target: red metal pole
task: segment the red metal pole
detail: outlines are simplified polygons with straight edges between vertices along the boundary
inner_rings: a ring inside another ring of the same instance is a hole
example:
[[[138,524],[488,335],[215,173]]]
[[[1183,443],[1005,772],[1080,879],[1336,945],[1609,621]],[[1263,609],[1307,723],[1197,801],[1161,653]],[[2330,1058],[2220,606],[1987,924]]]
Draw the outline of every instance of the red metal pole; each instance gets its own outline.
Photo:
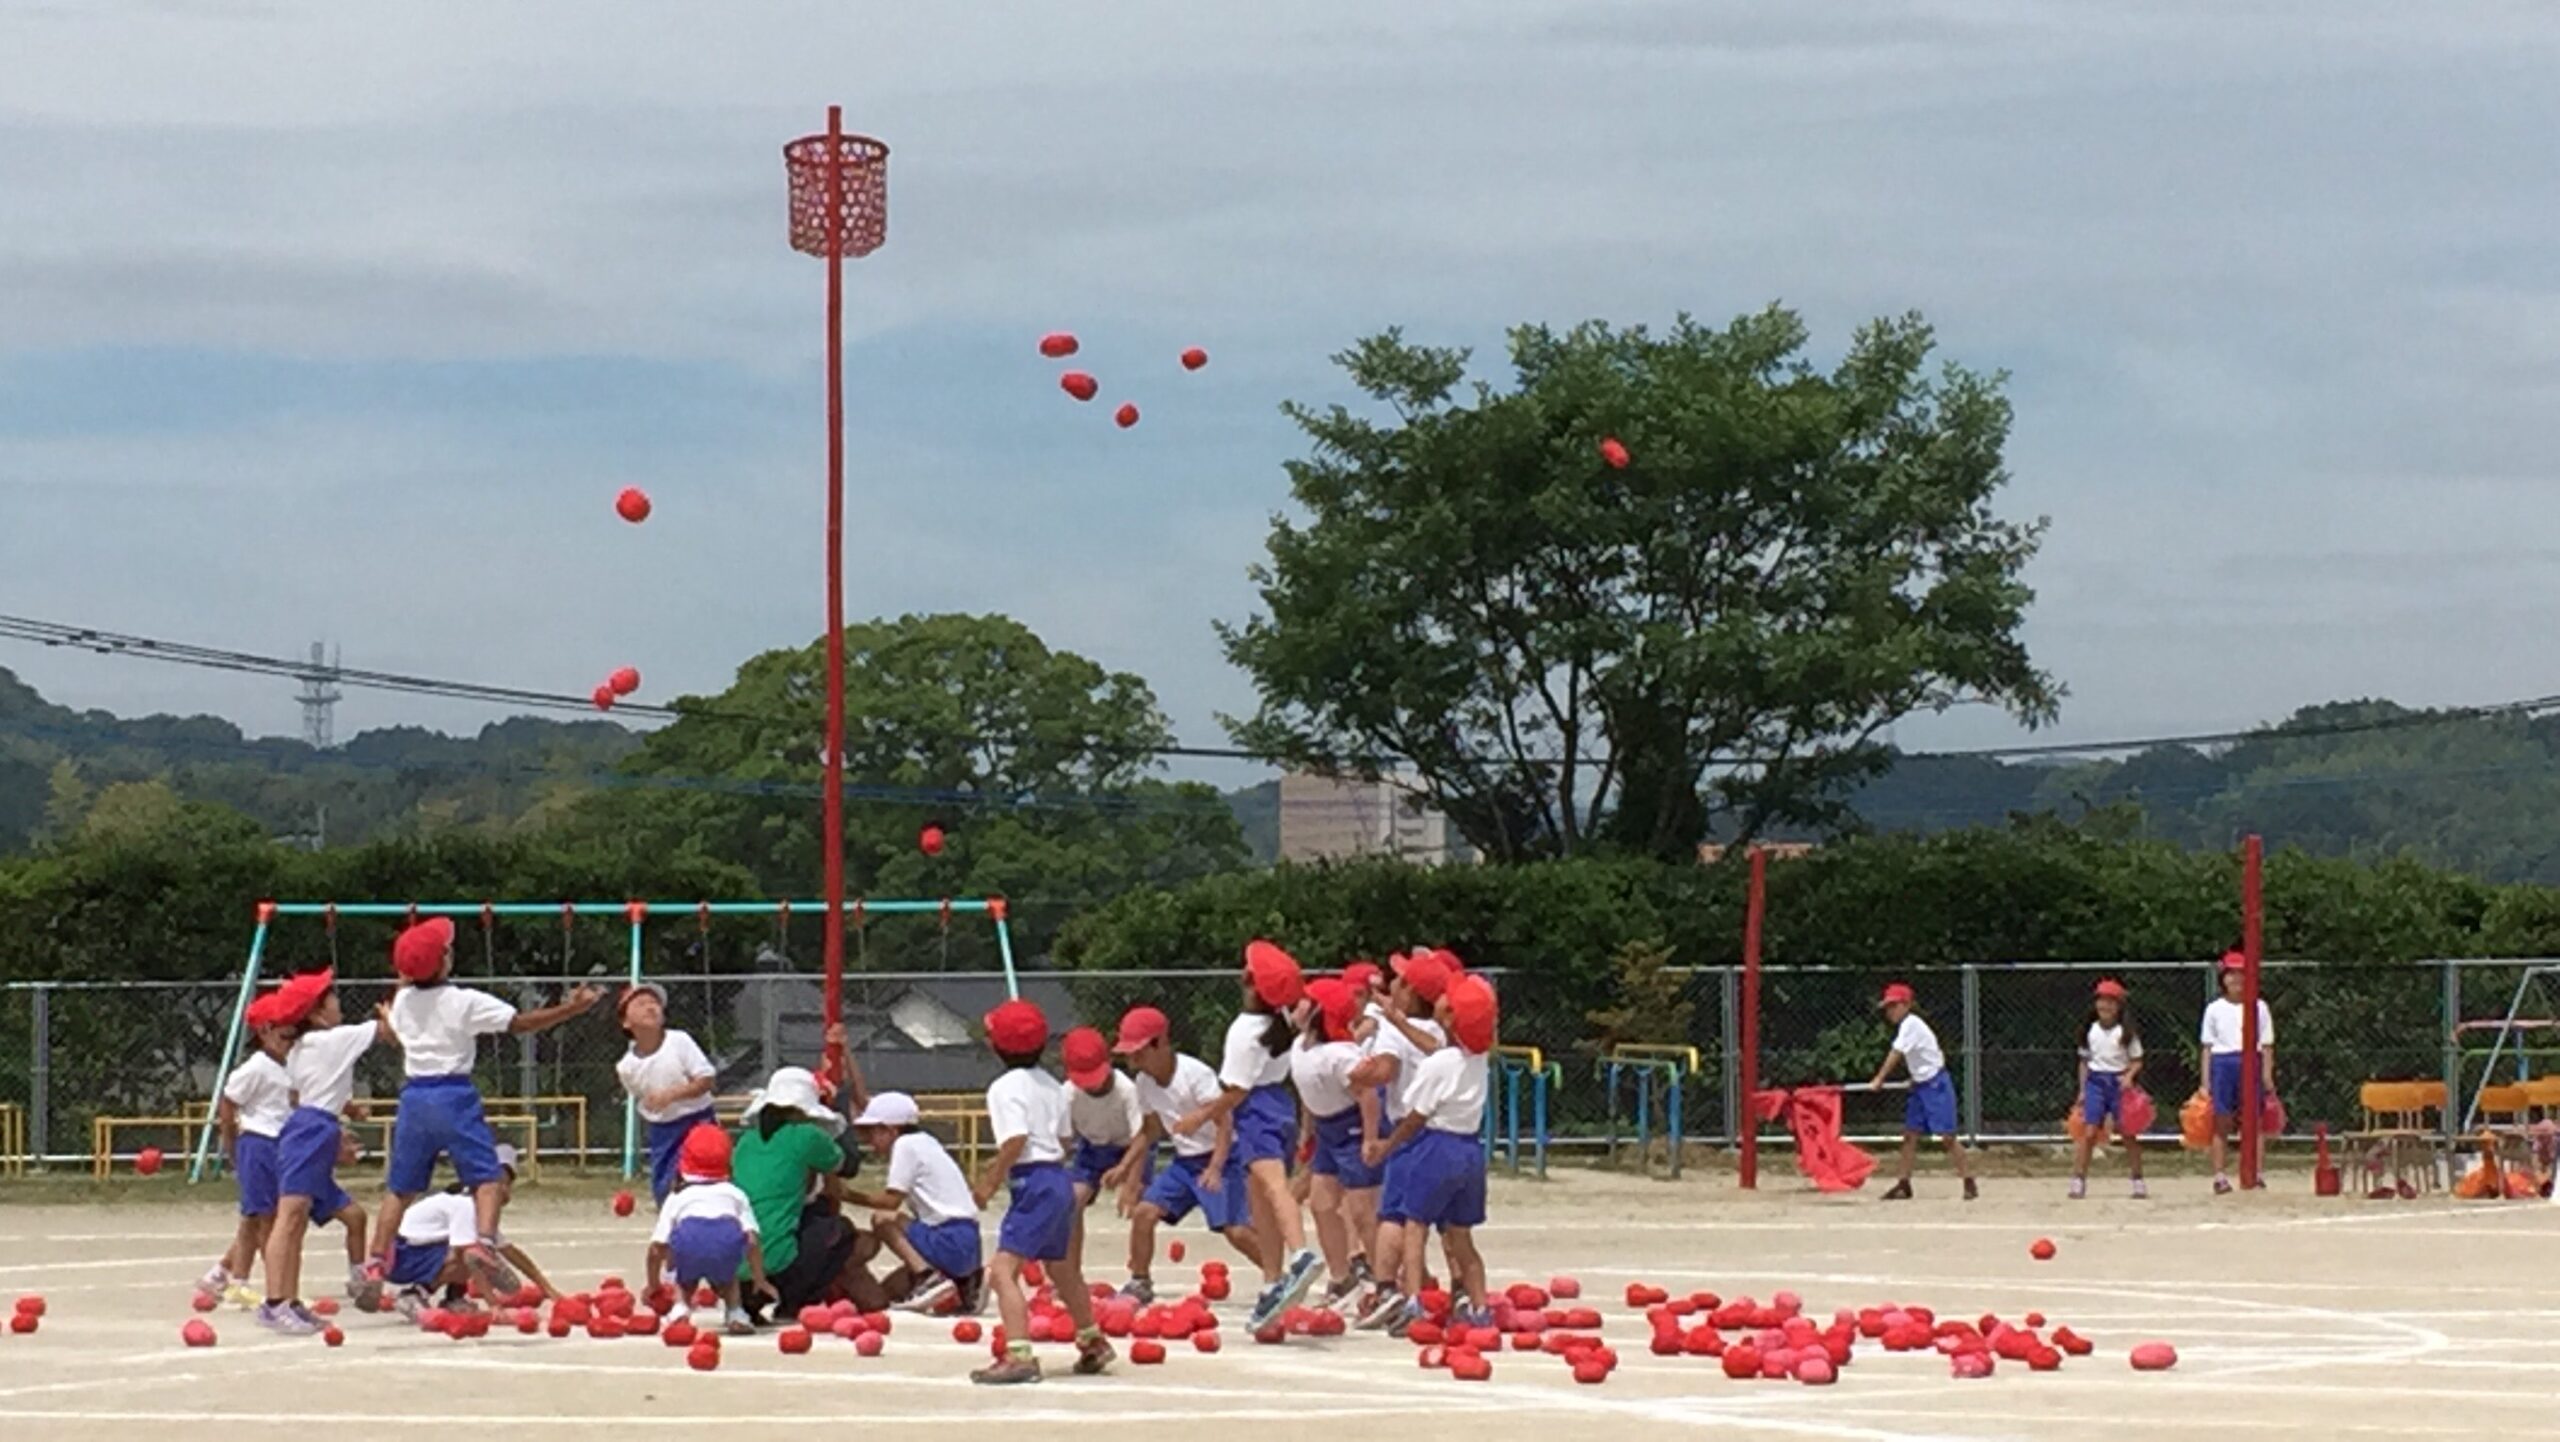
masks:
[[[2240,1186],[2245,1190],[2260,1187],[2261,1113],[2261,1070],[2258,1014],[2263,933],[2262,872],[2262,839],[2250,834],[2243,842],[2243,957],[2241,1115],[2239,1124]]]
[[[1745,1190],[1756,1189],[1758,1123],[1752,1102],[1759,1082],[1759,999],[1763,921],[1765,909],[1766,851],[1756,845],[1749,853],[1750,864],[1745,923],[1739,1025],[1740,1033],[1739,1104],[1736,1110],[1740,1132],[1740,1185]]]
[[[840,1024],[844,950],[843,793],[844,702],[843,565],[844,455],[841,334],[843,252],[846,242],[842,205],[841,108],[828,107],[824,200],[827,234],[826,362],[828,465],[825,553],[826,581],[826,752],[822,810],[825,918],[823,941],[825,1022],[831,1027]]]

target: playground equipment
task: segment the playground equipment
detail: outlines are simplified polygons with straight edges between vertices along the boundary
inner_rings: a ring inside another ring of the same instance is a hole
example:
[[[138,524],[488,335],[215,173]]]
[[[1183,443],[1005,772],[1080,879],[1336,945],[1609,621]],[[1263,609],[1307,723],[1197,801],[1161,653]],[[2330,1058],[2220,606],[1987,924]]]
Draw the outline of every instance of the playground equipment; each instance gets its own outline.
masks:
[[[336,959],[335,923],[345,917],[397,918],[405,925],[430,916],[478,918],[485,938],[502,917],[559,917],[565,930],[580,917],[622,917],[629,927],[627,982],[643,981],[644,931],[653,916],[691,918],[700,926],[713,916],[788,915],[794,910],[820,910],[825,904],[811,901],[667,902],[628,901],[499,903],[259,902],[248,956],[232,1009],[216,1079],[217,1088],[238,1061],[245,1036],[245,1010],[258,991],[261,968],[274,922],[313,917],[329,927],[331,958]],[[955,915],[984,915],[992,921],[1008,995],[1020,996],[1004,897],[973,899],[855,900],[850,908],[859,923],[864,915],[938,915],[946,922]],[[188,1179],[200,1182],[206,1174],[215,1132],[210,1099],[193,1150]],[[625,1100],[623,1173],[626,1179],[636,1174],[638,1133],[633,1102]],[[837,977],[829,976],[829,1016],[841,1015],[835,1000]]]
[[[1561,1084],[1561,1064],[1548,1062],[1540,1048],[1529,1046],[1497,1046],[1491,1058],[1494,1067],[1492,1104],[1486,1108],[1485,1143],[1489,1159],[1499,1154],[1503,1164],[1516,1175],[1521,1169],[1522,1119],[1522,1095],[1524,1084],[1531,1096],[1531,1139],[1536,1175],[1543,1179],[1547,1172],[1550,1086]]]
[[[1621,1079],[1632,1082],[1634,1140],[1639,1166],[1649,1172],[1654,1096],[1658,1085],[1663,1099],[1661,1111],[1669,1177],[1676,1179],[1682,1174],[1685,1118],[1683,1099],[1684,1079],[1701,1071],[1700,1050],[1686,1045],[1625,1043],[1613,1046],[1598,1064],[1604,1080],[1607,1106],[1606,1156],[1614,1164],[1618,1151]]]
[[[2470,1089],[2459,1124],[2452,1129],[2457,1135],[2473,1133],[2483,1118],[2483,1093],[2495,1096],[2499,1087],[2532,1082],[2533,1058],[2560,1056],[2560,965],[2527,965],[2522,971],[2502,1017],[2460,1021],[2451,1026],[2448,1049],[2453,1059],[2457,1091],[2474,1058],[2478,1058],[2479,1072]],[[2513,1076],[2503,1084],[2497,1074],[2502,1063],[2512,1066]],[[2541,1008],[2541,1016],[2530,1017],[2525,1014],[2529,1005]],[[2530,1044],[2535,1037],[2545,1038],[2538,1044]],[[2448,985],[2448,997],[2458,988]]]

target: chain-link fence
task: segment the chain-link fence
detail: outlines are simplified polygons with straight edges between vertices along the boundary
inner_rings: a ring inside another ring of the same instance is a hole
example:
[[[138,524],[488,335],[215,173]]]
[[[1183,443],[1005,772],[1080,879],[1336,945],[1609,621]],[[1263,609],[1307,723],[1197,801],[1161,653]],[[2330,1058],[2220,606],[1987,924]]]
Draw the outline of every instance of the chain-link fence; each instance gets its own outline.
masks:
[[[0,1153],[10,1152],[13,1125],[40,1166],[92,1161],[99,1117],[147,1119],[117,1126],[116,1152],[157,1144],[174,1155],[214,1091],[237,983],[65,983],[16,983],[0,992]],[[1905,971],[1949,1059],[1967,1134],[1988,1141],[2061,1140],[2092,986],[2103,975],[2126,982],[2147,1047],[2143,1083],[2160,1101],[2164,1128],[2198,1082],[2197,1019],[2215,984],[2213,967],[2192,962],[1986,963]],[[2443,1079],[2457,1124],[2498,1030],[2535,962],[2503,960],[2396,964],[2266,963],[2261,987],[2277,1021],[2278,1085],[2298,1134],[2317,1122],[2356,1124],[2358,1084],[2369,1079]],[[813,969],[729,971],[718,962],[787,960],[788,929],[767,949],[706,957],[681,933],[644,944],[645,971],[669,992],[670,1023],[692,1033],[719,1068],[722,1094],[750,1091],[777,1065],[813,1063],[822,1044],[821,985]],[[1005,993],[999,971],[848,972],[844,985],[848,1039],[873,1086],[923,1093],[978,1090],[997,1068],[978,1040],[978,1018]],[[624,1105],[613,1071],[625,1043],[603,1010],[547,1034],[484,1043],[476,1075],[493,1111],[539,1141],[544,1158],[618,1167],[624,1154]],[[1771,967],[1763,971],[1760,1076],[1765,1088],[1864,1080],[1883,1058],[1889,1034],[1873,1003],[1881,978],[1870,971]],[[1054,1027],[1111,1026],[1124,1007],[1144,1002],[1166,1010],[1180,1045],[1211,1060],[1241,997],[1234,972],[1033,972],[1023,973],[1023,991],[1049,1011]],[[1596,1025],[1529,976],[1495,974],[1505,1046],[1537,1047],[1554,1070],[1547,1115],[1558,1147],[1594,1142],[1614,1129]],[[1695,1048],[1695,1071],[1683,1060],[1682,1129],[1691,1140],[1730,1142],[1736,1122],[1738,974],[1726,968],[1676,972],[1689,1015],[1645,1040]],[[532,1007],[586,980],[614,980],[593,948],[598,964],[574,975],[484,976],[466,960],[460,980]],[[2498,1080],[2540,1070],[2555,1056],[2550,1029],[2504,1045]],[[1847,1125],[1854,1136],[1898,1131],[1896,1100],[1852,1097]],[[397,1052],[383,1047],[361,1065],[360,1097],[394,1097],[400,1078]],[[388,980],[350,977],[340,988],[350,1018],[389,996]],[[2547,1020],[2560,1012],[2527,988],[2525,1014]]]

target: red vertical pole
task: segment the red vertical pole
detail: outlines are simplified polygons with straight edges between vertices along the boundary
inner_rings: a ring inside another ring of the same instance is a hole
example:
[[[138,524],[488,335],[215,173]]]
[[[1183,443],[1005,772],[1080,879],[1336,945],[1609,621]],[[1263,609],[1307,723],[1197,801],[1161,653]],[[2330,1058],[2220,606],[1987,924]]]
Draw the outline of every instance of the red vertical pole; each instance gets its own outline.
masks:
[[[2260,1168],[2262,1099],[2259,1025],[2260,969],[2263,942],[2262,839],[2250,834],[2243,842],[2243,977],[2241,1053],[2240,1186],[2245,1190],[2261,1186]]]
[[[843,252],[847,241],[842,204],[841,108],[828,107],[824,199],[827,233],[826,363],[828,463],[825,551],[826,583],[826,748],[822,810],[825,918],[823,940],[825,1021],[830,1028],[840,1023],[844,950],[843,794],[844,700],[843,575],[844,452],[841,336]]]
[[[1739,1103],[1735,1111],[1741,1132],[1739,1174],[1742,1189],[1756,1189],[1758,1123],[1752,1100],[1759,1087],[1759,999],[1763,923],[1765,907],[1766,851],[1756,845],[1749,853],[1749,879],[1746,906],[1739,1025],[1740,1032]]]

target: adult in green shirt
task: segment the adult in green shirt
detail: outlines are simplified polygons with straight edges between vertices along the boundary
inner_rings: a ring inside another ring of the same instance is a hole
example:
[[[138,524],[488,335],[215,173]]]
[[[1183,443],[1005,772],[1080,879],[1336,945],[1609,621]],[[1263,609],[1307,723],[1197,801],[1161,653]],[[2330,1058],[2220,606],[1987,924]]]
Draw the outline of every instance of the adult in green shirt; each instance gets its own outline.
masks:
[[[804,1308],[842,1294],[867,1311],[884,1309],[888,1300],[865,1265],[878,1248],[875,1238],[854,1228],[841,1211],[842,1184],[858,1167],[858,1155],[840,1145],[843,1117],[824,1104],[815,1077],[803,1067],[779,1068],[745,1108],[732,1163],[732,1182],[746,1195],[756,1217],[776,1315],[787,1321]]]

